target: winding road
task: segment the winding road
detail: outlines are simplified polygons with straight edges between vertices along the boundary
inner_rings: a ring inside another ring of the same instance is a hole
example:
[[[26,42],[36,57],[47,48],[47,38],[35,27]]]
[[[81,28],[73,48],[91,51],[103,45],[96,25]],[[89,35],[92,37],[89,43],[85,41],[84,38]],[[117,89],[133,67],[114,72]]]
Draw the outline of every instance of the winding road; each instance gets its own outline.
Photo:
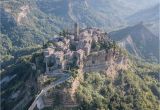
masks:
[[[29,108],[28,110],[34,110],[34,108],[35,108],[37,104],[37,100],[49,90],[52,88],[53,88],[58,85],[63,83],[71,78],[71,76],[67,74],[64,74],[60,79],[54,82],[53,82],[48,86],[42,89],[41,91],[37,96],[30,107]]]

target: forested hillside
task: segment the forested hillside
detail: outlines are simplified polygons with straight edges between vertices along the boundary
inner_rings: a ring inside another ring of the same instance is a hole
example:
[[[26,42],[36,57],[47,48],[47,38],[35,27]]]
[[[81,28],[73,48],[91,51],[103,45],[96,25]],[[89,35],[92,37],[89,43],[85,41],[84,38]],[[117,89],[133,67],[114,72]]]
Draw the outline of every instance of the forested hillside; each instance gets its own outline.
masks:
[[[37,7],[36,2],[33,0],[28,1],[22,0],[16,0],[18,1],[13,0],[9,0],[7,1],[2,1],[0,5],[1,6],[0,10],[1,20],[0,26],[1,28],[1,32],[0,36],[2,40],[1,49],[0,53],[6,53],[5,50],[14,49],[18,49],[33,46],[41,44],[48,39],[54,36],[55,33],[59,31],[63,23],[63,20],[61,20],[56,17],[47,15],[39,10]]]
[[[149,68],[155,68],[155,65],[150,65],[146,64],[144,65],[137,65],[136,67],[132,67],[138,72],[128,71],[120,71],[118,75],[114,80],[105,76],[103,73],[91,73],[85,74],[85,76],[84,80],[79,87],[77,94],[78,98],[78,99],[81,103],[80,104],[80,108],[83,109],[91,110],[96,109],[115,110],[119,109],[128,110],[138,109],[139,110],[152,110],[150,109],[159,110],[159,105],[158,107],[159,100],[158,102],[160,92],[158,88],[159,88],[158,77],[158,71],[160,70],[155,70],[153,71]]]

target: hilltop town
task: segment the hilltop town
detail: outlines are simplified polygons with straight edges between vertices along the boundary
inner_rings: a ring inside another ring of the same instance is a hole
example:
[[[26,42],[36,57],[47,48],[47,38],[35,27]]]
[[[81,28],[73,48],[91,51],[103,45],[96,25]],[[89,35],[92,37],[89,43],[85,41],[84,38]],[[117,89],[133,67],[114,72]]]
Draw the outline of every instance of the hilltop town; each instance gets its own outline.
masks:
[[[81,69],[85,72],[89,72],[93,71],[102,70],[106,68],[107,67],[107,63],[111,58],[113,56],[119,55],[118,54],[115,48],[117,48],[116,47],[115,43],[112,40],[111,41],[107,35],[107,33],[95,28],[91,28],[81,29],[80,31],[78,24],[75,24],[75,30],[73,34],[67,34],[64,36],[54,38],[49,41],[51,44],[52,42],[52,46],[50,46],[44,50],[44,54],[46,66],[46,74],[50,74],[55,72],[53,71],[62,70],[68,70],[72,68],[77,68]]]

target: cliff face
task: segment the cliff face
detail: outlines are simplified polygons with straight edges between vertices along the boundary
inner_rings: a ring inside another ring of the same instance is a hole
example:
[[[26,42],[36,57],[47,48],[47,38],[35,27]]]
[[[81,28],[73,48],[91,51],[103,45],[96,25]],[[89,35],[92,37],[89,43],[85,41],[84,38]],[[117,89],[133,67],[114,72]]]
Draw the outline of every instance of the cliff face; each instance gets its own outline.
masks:
[[[63,99],[61,100],[63,100],[63,104],[64,108],[73,108],[78,106],[79,105],[77,101],[76,93],[81,82],[83,82],[83,80],[84,76],[82,75],[84,75],[82,70],[78,70],[78,74],[76,78],[72,80],[71,87],[63,90],[64,94],[62,95]],[[66,97],[67,96],[69,97]]]
[[[34,12],[31,11],[33,11],[33,7],[35,6],[34,2],[30,1],[31,2],[27,1],[24,0],[23,2],[21,1],[8,1],[4,2],[2,1],[1,5],[2,7],[1,8],[5,11],[3,12],[7,13],[14,18],[15,22],[20,25],[21,24],[27,24],[27,21],[29,20],[32,21],[29,19],[33,19],[31,18],[29,18],[29,14]],[[10,20],[12,21],[11,18]],[[12,7],[11,5],[12,3]]]
[[[30,11],[29,6],[27,5],[23,5],[25,6],[21,6],[20,9],[21,10],[18,14],[17,18],[17,22],[20,24],[22,21],[22,19],[27,17],[27,15]]]

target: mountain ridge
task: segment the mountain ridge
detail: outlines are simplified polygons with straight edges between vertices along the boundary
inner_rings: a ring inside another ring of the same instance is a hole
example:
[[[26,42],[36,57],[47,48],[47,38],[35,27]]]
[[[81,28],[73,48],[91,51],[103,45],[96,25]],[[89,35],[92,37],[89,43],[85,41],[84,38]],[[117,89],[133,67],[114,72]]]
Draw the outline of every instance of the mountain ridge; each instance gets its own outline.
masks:
[[[159,57],[158,49],[159,51],[158,47],[159,41],[157,40],[158,38],[158,36],[156,36],[141,23],[138,24],[133,26],[132,26],[116,31],[109,33],[109,35],[112,39],[117,41],[122,44],[123,44],[123,41],[127,41],[128,35],[130,39],[130,41],[134,41],[132,43],[134,44],[129,44],[129,42],[124,42],[127,44],[123,47],[127,47],[126,48],[129,52],[145,59],[153,58],[152,57],[152,56],[156,58],[158,62],[158,55]],[[154,58],[153,59],[154,61]]]
[[[126,19],[129,25],[133,25],[139,23],[139,22],[143,22],[145,26],[149,29],[157,36],[159,36],[159,30],[160,32],[159,23],[159,17],[158,15],[160,14],[159,11],[160,3],[158,4],[157,4],[149,8],[144,9],[137,12],[132,15],[128,16]]]

